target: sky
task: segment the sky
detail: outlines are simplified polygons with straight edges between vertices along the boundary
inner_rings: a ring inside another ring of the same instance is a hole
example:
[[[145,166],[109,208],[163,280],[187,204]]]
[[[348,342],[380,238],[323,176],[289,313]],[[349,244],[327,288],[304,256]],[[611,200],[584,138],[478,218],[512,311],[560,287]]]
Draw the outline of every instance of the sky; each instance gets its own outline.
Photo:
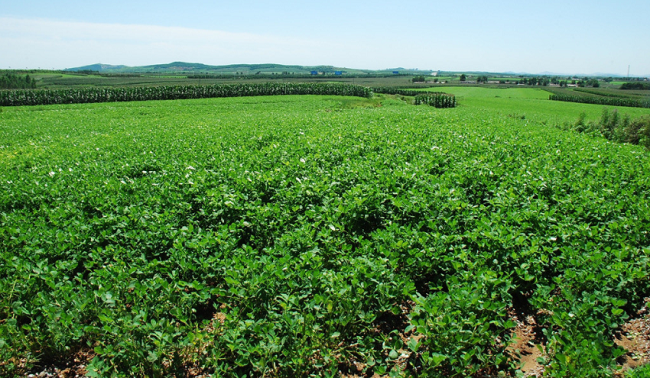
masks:
[[[98,63],[134,66],[158,64],[180,61],[212,65],[269,63],[305,65],[328,65],[359,69],[416,68],[423,70],[590,74],[601,73],[627,75],[629,65],[631,76],[650,76],[650,25],[647,21],[650,10],[650,0],[552,0],[540,1],[520,0],[392,1],[378,0],[363,2],[353,0],[301,1],[212,0],[154,1],[23,0],[19,1],[0,0],[0,68],[63,69]]]

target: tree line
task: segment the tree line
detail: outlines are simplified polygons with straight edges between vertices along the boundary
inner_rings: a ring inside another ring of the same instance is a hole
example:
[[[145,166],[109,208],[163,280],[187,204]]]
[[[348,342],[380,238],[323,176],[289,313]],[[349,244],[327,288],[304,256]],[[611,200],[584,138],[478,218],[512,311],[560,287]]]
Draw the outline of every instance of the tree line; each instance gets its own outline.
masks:
[[[0,89],[31,89],[36,88],[36,80],[28,75],[24,76],[19,76],[12,73],[6,73],[0,77]]]
[[[621,85],[620,89],[631,90],[633,89],[638,90],[650,90],[650,82],[635,82],[637,83],[626,82]]]

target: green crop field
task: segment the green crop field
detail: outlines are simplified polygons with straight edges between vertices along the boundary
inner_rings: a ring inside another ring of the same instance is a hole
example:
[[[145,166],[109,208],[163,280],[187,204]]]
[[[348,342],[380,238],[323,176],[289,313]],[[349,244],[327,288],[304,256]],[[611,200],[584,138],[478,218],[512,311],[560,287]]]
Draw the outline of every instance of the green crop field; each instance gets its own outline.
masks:
[[[624,352],[613,340],[621,325],[636,315],[650,295],[650,156],[644,148],[559,129],[558,124],[575,121],[581,112],[596,120],[604,107],[551,101],[542,89],[435,88],[456,95],[459,107],[447,109],[411,105],[400,96],[378,95],[373,99],[327,96],[281,96],[11,107],[0,111],[0,310],[0,376],[21,376],[57,367],[96,377],[165,376],[266,377],[352,376],[485,377],[523,374],[515,331],[524,323],[536,330],[542,368],[552,377],[599,377],[613,375]],[[618,109],[634,117],[650,114],[650,109]]]
[[[271,76],[267,75],[258,77],[254,75],[246,76],[229,75],[217,76],[207,76],[203,78],[189,78],[185,75],[141,74],[101,76],[97,75],[73,74],[47,74],[37,73],[32,75],[37,79],[37,89],[63,89],[85,87],[133,87],[175,85],[207,85],[241,83],[293,82],[298,83],[338,83],[355,84],[369,86],[407,86],[412,84],[411,77],[398,75],[385,77],[314,76],[307,75],[303,76],[287,77],[280,75]]]
[[[551,92],[542,89],[530,88],[498,88],[442,86],[440,87],[415,89],[421,91],[439,91],[456,95],[460,106],[504,116],[523,117],[532,122],[539,122],[549,125],[555,125],[567,122],[574,122],[581,112],[586,113],[588,119],[595,120],[600,116],[604,108],[611,110],[615,109],[623,114],[628,114],[633,118],[650,114],[650,110],[641,108],[619,107],[562,102],[548,101]]]

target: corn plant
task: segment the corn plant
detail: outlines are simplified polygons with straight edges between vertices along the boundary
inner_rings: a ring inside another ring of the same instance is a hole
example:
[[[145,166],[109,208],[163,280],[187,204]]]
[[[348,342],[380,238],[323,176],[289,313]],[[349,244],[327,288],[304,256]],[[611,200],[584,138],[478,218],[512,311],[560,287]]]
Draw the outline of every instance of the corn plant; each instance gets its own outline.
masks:
[[[650,108],[650,101],[637,99],[612,97],[598,96],[575,96],[563,94],[554,94],[549,96],[549,100],[592,104],[631,107]]]
[[[414,101],[415,105],[419,105],[424,104],[432,106],[438,108],[453,108],[457,105],[455,96],[451,94],[439,93],[428,93],[424,94],[420,94],[416,96]]]
[[[286,95],[330,95],[371,97],[371,89],[361,86],[342,84],[314,83],[263,83],[261,84],[225,84],[202,86],[169,86],[147,87],[112,88],[69,89],[57,90],[28,90],[0,91],[0,106],[46,105],[58,104],[114,102],[160,100],[194,99],[205,98],[255,96]]]

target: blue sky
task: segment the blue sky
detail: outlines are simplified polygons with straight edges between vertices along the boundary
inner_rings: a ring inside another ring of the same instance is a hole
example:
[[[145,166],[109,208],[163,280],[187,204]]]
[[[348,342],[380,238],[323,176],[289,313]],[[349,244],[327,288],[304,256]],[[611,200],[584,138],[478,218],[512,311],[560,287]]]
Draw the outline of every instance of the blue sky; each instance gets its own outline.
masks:
[[[545,71],[574,74],[610,73],[626,75],[629,64],[634,76],[650,75],[650,27],[647,22],[650,11],[650,1],[554,0],[540,1],[383,1],[364,2],[333,0],[322,2],[292,1],[273,2],[248,0],[224,1],[78,1],[4,0],[0,10],[0,68],[66,68],[96,63],[135,65],[144,65],[182,61],[216,65],[242,63],[271,63],[313,65],[325,64],[345,67],[378,69],[400,67],[426,69],[540,73]]]

